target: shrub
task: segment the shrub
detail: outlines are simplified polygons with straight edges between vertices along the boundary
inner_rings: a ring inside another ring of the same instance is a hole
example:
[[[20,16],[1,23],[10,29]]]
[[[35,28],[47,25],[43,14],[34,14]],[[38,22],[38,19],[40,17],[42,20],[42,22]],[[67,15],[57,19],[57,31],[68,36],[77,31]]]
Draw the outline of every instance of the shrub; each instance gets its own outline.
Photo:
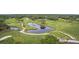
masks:
[[[43,39],[41,39],[41,43],[46,44],[53,44],[51,43],[55,44],[53,43],[58,43],[58,42],[57,38],[52,35],[48,35]]]

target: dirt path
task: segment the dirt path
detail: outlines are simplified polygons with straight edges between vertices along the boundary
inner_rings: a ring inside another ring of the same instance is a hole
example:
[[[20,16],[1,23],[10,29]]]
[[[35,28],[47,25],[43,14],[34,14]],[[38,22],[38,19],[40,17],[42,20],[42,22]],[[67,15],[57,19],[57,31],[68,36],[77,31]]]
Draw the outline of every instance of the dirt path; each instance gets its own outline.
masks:
[[[22,31],[20,31],[20,33],[28,35],[48,35],[50,33],[42,33],[38,34],[34,33],[29,33]]]
[[[61,31],[57,31],[64,34],[71,38],[72,40],[76,40],[76,38],[68,34]]]
[[[9,35],[9,36],[5,36],[1,38],[0,37],[0,41],[4,40],[13,36]]]
[[[70,37],[72,39],[66,40],[62,38],[59,38],[59,41],[62,42],[73,43],[79,43],[79,41],[75,40],[77,39],[72,36],[68,34],[61,31],[57,31],[64,34]]]

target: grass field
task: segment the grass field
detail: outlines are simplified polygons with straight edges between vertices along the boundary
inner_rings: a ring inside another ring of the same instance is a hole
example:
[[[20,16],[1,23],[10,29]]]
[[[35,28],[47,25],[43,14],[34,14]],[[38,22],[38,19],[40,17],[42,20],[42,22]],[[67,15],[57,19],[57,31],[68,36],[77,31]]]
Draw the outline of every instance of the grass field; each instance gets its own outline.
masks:
[[[49,24],[47,25],[54,27],[55,28],[55,32],[57,31],[61,31],[66,33],[69,34],[74,37],[78,40],[79,40],[79,22],[75,21],[71,22],[63,21],[49,21]],[[51,33],[54,33],[55,35],[54,31]],[[60,36],[61,36],[61,35],[60,34]],[[63,36],[62,35],[62,37],[63,37]]]
[[[0,37],[2,37],[7,35],[12,35],[12,38],[7,39],[0,42],[0,43],[28,43],[28,44],[32,44],[33,43],[33,44],[36,43],[37,44],[37,43],[40,44],[43,43],[43,41],[46,41],[47,38],[48,42],[44,42],[44,43],[50,43],[51,42],[51,43],[53,43],[53,40],[55,41],[56,39],[54,38],[54,39],[50,39],[50,40],[48,40],[49,37],[48,37],[49,35],[25,35],[25,34],[23,34],[17,31],[9,31],[2,34],[2,33],[0,33],[1,36]],[[52,35],[51,37],[53,37]],[[48,37],[48,38],[47,37]],[[55,40],[54,39],[55,39]],[[51,41],[50,40],[51,40]],[[11,41],[11,42],[10,42]],[[50,41],[50,42],[49,41]],[[55,43],[55,42],[54,43]]]

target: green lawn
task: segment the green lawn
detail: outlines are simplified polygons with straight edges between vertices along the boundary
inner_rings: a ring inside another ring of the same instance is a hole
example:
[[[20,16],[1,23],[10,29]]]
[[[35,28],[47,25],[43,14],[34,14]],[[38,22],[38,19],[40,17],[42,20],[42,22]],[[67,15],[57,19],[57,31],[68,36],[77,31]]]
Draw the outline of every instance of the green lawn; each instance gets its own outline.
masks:
[[[79,22],[76,21],[73,21],[73,22],[67,22],[67,21],[50,21],[48,23],[49,26],[54,27],[55,31],[61,31],[66,33],[76,38],[76,39],[79,40]],[[60,38],[61,36],[63,37],[61,33]],[[51,32],[55,34],[54,32]],[[57,33],[57,32],[56,32]],[[59,34],[58,34],[59,35]]]
[[[7,43],[23,43],[24,44],[24,43],[30,44],[31,43],[31,44],[33,43],[34,44],[35,43],[35,44],[41,44],[41,43],[57,43],[57,41],[55,42],[55,40],[57,40],[56,38],[53,38],[53,36],[51,36],[52,38],[51,39],[47,39],[50,38],[48,37],[49,35],[26,35],[19,32],[19,31],[9,31],[9,32],[6,32],[2,34],[2,33],[0,33],[0,36],[2,36],[0,37],[1,38],[1,37],[7,36],[7,35],[12,35],[12,38],[6,39],[0,42],[0,43],[6,43],[7,44]],[[47,40],[49,41],[47,42]],[[51,40],[51,42],[50,41]],[[54,40],[54,42],[53,41]],[[48,37],[48,38],[47,38]],[[11,42],[10,42],[11,41]]]

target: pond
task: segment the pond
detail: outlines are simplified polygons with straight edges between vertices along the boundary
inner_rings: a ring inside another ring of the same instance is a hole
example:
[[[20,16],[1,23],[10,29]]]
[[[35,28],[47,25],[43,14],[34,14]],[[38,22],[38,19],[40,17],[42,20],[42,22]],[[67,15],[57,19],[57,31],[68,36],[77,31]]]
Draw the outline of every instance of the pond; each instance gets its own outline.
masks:
[[[34,27],[38,29],[36,30],[30,30],[26,32],[33,33],[44,33],[48,32],[52,30],[53,29],[47,26],[43,29],[40,28],[41,26],[37,24],[33,23],[28,23],[28,25]]]
[[[32,27],[37,28],[37,30],[29,30],[26,32],[31,33],[44,33],[48,32],[52,30],[52,28],[47,26],[43,29],[39,28],[42,27],[38,24],[32,23],[28,23],[28,25]],[[22,30],[20,28],[13,26],[12,27],[11,25],[10,30]]]

